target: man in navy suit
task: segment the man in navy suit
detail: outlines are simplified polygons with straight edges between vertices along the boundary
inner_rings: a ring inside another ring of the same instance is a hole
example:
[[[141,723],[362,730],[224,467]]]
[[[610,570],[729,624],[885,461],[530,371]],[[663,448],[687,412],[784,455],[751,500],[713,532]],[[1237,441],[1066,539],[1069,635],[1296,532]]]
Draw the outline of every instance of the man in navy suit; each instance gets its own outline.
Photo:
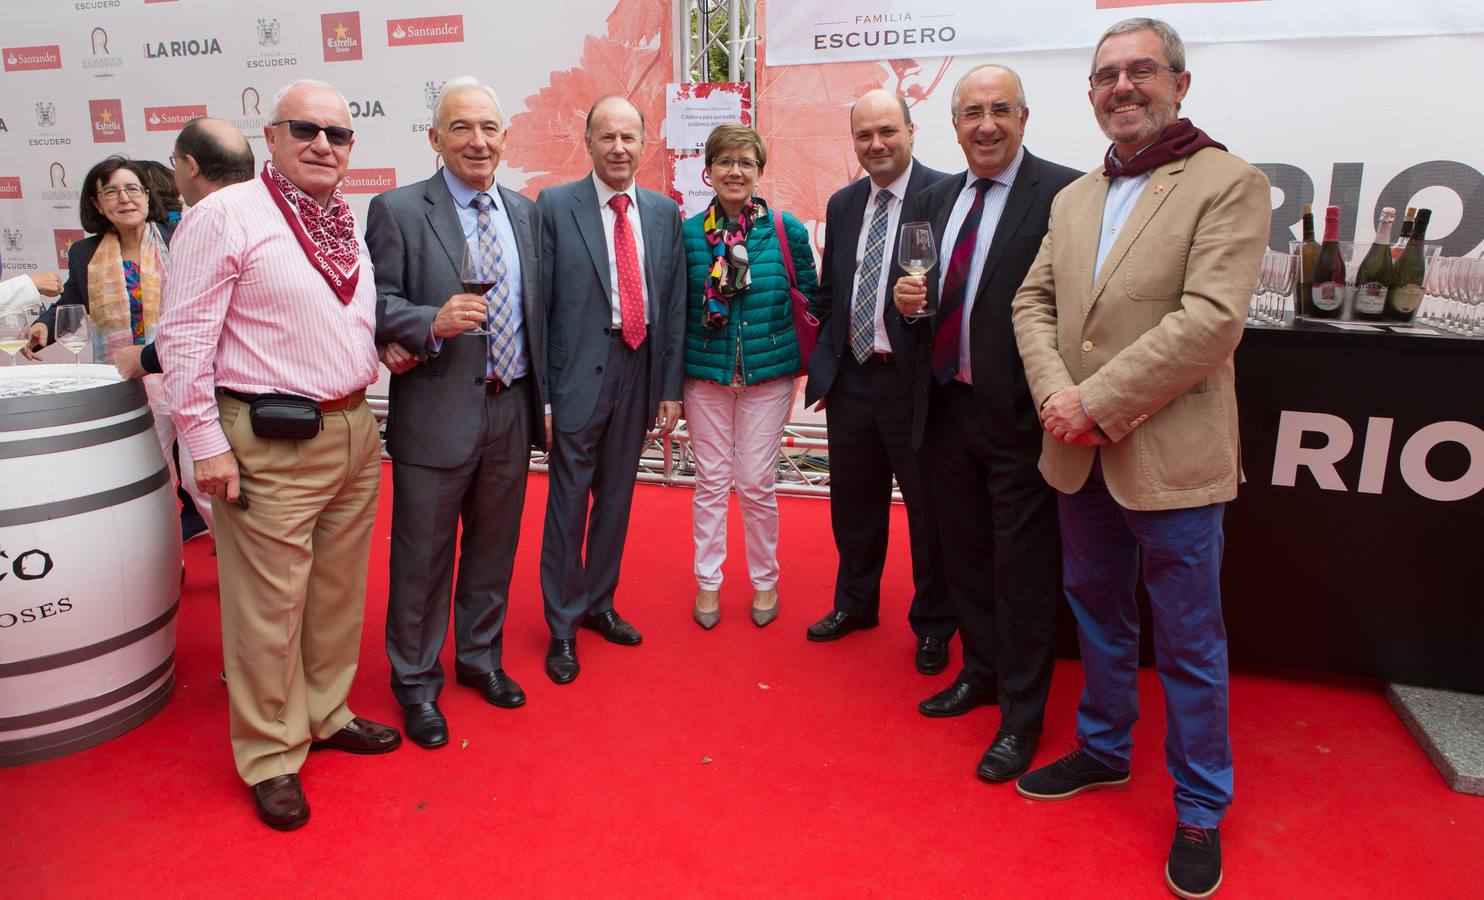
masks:
[[[926,675],[941,672],[947,665],[947,644],[956,626],[943,578],[935,527],[918,460],[909,440],[912,415],[912,341],[890,299],[892,286],[903,273],[895,258],[900,224],[917,220],[917,192],[945,176],[913,160],[914,127],[906,102],[898,95],[878,88],[863,95],[850,110],[855,152],[867,176],[837,191],[828,202],[819,298],[822,322],[819,341],[810,360],[805,404],[824,403],[828,416],[832,527],[839,560],[832,611],[806,630],[809,641],[831,641],[878,623],[880,583],[888,542],[892,480],[896,478],[907,508],[915,591],[908,619],[917,637],[916,669]]]
[[[494,91],[471,76],[446,81],[435,105],[435,123],[428,136],[444,165],[431,178],[383,194],[371,200],[366,236],[375,269],[378,297],[378,341],[412,349],[424,362],[392,378],[386,446],[393,459],[393,502],[386,644],[392,670],[392,691],[402,706],[408,737],[424,748],[442,747],[449,739],[447,722],[437,703],[445,679],[439,656],[447,633],[452,589],[457,682],[477,689],[489,704],[510,709],[526,702],[521,686],[502,669],[502,636],[532,447],[547,447],[545,311],[539,285],[541,266],[538,215],[533,202],[494,181],[508,133]],[[467,247],[484,258],[497,282],[483,296],[465,292],[459,268]],[[453,583],[455,544],[461,532],[457,585]],[[469,333],[477,325],[490,334]]]
[[[924,277],[901,277],[894,286],[894,301],[904,317],[934,311],[908,327],[919,340],[915,362],[914,446],[923,447],[936,508],[947,583],[957,616],[965,663],[951,685],[919,705],[924,715],[942,716],[997,702],[1002,710],[997,735],[979,763],[978,775],[994,783],[1014,780],[1027,769],[1037,747],[1052,673],[1055,609],[1059,593],[1059,535],[1055,495],[1038,470],[1042,429],[1012,329],[1010,304],[1042,244],[1053,197],[1081,173],[1036,157],[1022,146],[1029,110],[1019,76],[1004,66],[984,65],[968,71],[953,90],[952,119],[968,170],[941,180],[919,196],[919,210],[934,229],[940,264]]]
[[[549,316],[548,345],[549,384],[554,427],[540,577],[550,635],[546,672],[559,685],[577,678],[576,628],[587,627],[616,644],[635,645],[643,638],[613,607],[643,438],[653,424],[667,435],[681,415],[685,273],[679,208],[672,200],[634,184],[645,141],[643,114],[623,96],[598,98],[588,114],[584,140],[595,169],[589,177],[542,191],[537,201],[542,223],[542,290]]]

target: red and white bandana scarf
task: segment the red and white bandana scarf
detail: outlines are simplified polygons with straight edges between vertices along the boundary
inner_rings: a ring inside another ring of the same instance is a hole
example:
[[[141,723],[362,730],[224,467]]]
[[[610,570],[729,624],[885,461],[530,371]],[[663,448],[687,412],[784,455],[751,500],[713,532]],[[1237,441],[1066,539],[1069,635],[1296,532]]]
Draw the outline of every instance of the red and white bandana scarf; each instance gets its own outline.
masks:
[[[359,277],[360,244],[356,235],[353,212],[338,187],[333,191],[328,209],[324,208],[285,177],[270,162],[266,162],[262,174],[271,196],[285,218],[305,253],[344,304],[349,304],[354,296]]]

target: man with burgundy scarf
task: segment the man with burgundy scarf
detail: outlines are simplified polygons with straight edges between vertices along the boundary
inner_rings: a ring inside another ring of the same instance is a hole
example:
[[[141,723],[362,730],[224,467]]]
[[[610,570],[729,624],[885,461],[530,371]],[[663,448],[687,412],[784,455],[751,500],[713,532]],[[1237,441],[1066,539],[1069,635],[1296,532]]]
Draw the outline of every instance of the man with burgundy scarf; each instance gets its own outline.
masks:
[[[1078,747],[1071,754],[1018,780],[1020,795],[1050,801],[1097,789],[1121,789],[1130,781],[1132,729],[1137,719],[1138,615],[1134,592],[1140,569],[1150,598],[1157,665],[1167,704],[1166,763],[1174,779],[1177,826],[1165,870],[1166,886],[1179,897],[1207,897],[1218,889],[1222,876],[1219,824],[1232,799],[1233,773],[1228,727],[1227,647],[1220,603],[1223,504],[1237,496],[1239,458],[1233,360],[1270,227],[1269,186],[1263,175],[1177,115],[1191,82],[1179,34],[1162,21],[1138,17],[1115,24],[1096,48],[1088,95],[1097,121],[1111,141],[1102,168],[1084,175],[1057,197],[1038,257],[1012,305],[1017,339],[1045,432],[1040,470],[1058,493],[1065,593],[1078,623],[1085,684],[1077,721]]]
[[[357,665],[372,525],[380,479],[380,446],[375,419],[364,401],[366,387],[377,378],[376,290],[369,257],[356,235],[354,214],[339,189],[354,141],[345,97],[328,84],[303,79],[279,90],[265,135],[271,158],[257,179],[220,189],[197,205],[175,248],[157,344],[175,417],[195,464],[197,483],[212,496],[216,519],[224,655],[233,752],[239,776],[252,788],[261,820],[280,831],[305,824],[310,810],[297,774],[309,750],[326,748],[361,754],[388,753],[402,742],[398,730],[353,715],[346,702]],[[270,435],[272,426],[254,401],[267,394],[294,395],[305,412],[318,412],[319,424],[303,439]]]

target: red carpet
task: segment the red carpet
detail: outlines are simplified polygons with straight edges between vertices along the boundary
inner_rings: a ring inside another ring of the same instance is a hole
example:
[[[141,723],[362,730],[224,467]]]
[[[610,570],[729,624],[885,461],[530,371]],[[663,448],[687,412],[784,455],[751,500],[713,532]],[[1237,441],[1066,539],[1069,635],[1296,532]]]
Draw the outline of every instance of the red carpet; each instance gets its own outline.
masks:
[[[761,631],[746,617],[749,598],[736,518],[721,625],[708,634],[693,625],[689,491],[640,485],[618,607],[646,636],[639,648],[611,646],[587,631],[578,638],[583,672],[573,685],[554,686],[541,671],[546,639],[536,575],[545,479],[533,476],[506,637],[505,664],[530,695],[522,710],[497,710],[451,682],[441,700],[454,736],[448,748],[427,752],[410,744],[383,758],[312,753],[302,773],[313,812],[307,827],[284,835],[260,825],[228,755],[214,560],[206,539],[188,545],[175,696],[163,712],[126,736],[72,757],[0,772],[0,897],[371,895],[726,897],[1166,897],[1161,871],[1172,833],[1171,779],[1162,766],[1163,708],[1156,678],[1145,671],[1131,790],[1039,805],[977,780],[972,772],[998,721],[993,708],[950,720],[926,720],[914,706],[952,675],[925,678],[913,672],[904,518],[888,565],[882,627],[825,646],[806,643],[802,629],[828,609],[835,564],[825,502],[784,498],[782,615]],[[1237,764],[1237,801],[1222,830],[1227,865],[1223,897],[1484,897],[1484,800],[1451,793],[1374,686],[1344,686],[1239,675],[1233,683],[1232,728]],[[360,715],[400,725],[382,645],[390,490],[378,518],[360,670],[351,704]],[[1070,748],[1081,668],[1059,663],[1039,762]]]

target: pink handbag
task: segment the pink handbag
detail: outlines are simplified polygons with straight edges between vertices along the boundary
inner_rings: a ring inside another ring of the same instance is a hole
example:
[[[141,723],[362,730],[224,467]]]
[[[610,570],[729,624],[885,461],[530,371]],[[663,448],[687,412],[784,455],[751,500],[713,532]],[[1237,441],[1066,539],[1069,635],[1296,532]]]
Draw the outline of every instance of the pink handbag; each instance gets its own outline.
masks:
[[[781,211],[774,210],[775,233],[788,277],[792,311],[801,361],[800,373],[807,371],[809,361],[817,344],[820,322],[810,311],[808,299],[799,288],[791,247],[786,234]]]

